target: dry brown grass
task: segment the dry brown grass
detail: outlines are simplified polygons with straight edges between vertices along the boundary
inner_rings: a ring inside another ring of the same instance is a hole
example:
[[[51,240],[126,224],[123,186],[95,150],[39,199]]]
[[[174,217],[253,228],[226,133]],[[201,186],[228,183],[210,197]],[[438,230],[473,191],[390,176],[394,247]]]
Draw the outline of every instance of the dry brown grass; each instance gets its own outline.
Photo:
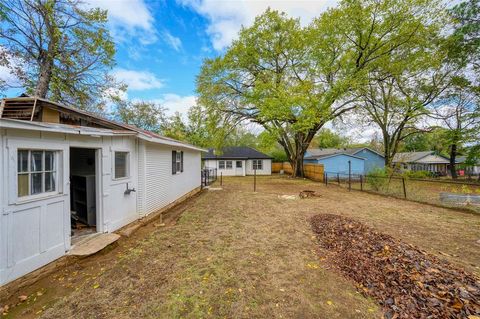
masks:
[[[332,187],[309,181],[274,176],[270,177],[257,177],[257,193],[253,193],[253,177],[224,178],[223,190],[205,192],[182,207],[183,213],[175,225],[165,227],[145,226],[132,238],[124,239],[110,252],[90,258],[47,278],[25,294],[44,288],[49,299],[40,298],[16,314],[34,316],[40,305],[47,305],[46,310],[38,314],[48,318],[129,318],[133,317],[168,318],[379,318],[378,307],[355,291],[353,284],[328,268],[317,245],[309,224],[309,217],[319,213],[331,213],[350,216],[388,234],[448,259],[471,270],[478,271],[480,263],[480,247],[475,242],[480,239],[480,216],[394,199]],[[278,195],[294,195],[305,189],[321,191],[322,197],[302,200],[283,199]],[[56,292],[55,287],[69,281],[69,289],[59,289],[61,296]]]

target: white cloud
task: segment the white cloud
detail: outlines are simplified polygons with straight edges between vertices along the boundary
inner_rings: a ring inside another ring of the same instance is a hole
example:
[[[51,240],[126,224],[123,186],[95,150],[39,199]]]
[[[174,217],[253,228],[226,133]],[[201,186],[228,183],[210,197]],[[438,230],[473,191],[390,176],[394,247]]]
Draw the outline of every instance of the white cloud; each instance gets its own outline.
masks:
[[[335,0],[302,0],[298,1],[292,0],[226,0],[222,1],[218,0],[176,0],[181,4],[191,8],[209,20],[209,25],[206,31],[210,36],[214,49],[221,50],[228,46],[237,36],[238,32],[242,26],[250,26],[253,22],[255,17],[263,12],[268,8],[283,11],[293,17],[297,17],[301,19],[302,24],[307,24],[327,8],[333,6],[338,2]]]
[[[170,32],[166,31],[163,32],[165,42],[175,50],[178,51],[181,49],[182,45],[182,44],[181,40],[177,37],[173,36]]]
[[[137,91],[153,89],[157,89],[163,87],[164,81],[158,78],[152,73],[148,71],[140,71],[117,68],[113,73],[114,77],[118,80],[123,82],[128,85],[129,90]]]
[[[161,105],[166,108],[167,115],[172,115],[176,112],[179,112],[184,118],[187,114],[190,107],[196,105],[196,96],[190,95],[192,96],[182,96],[171,93],[167,94],[163,94],[161,98],[154,100]]]
[[[156,31],[154,27],[154,18],[146,3],[142,0],[87,0],[85,4],[89,7],[97,7],[108,11],[109,24],[112,35],[117,41],[124,42],[130,39],[136,39],[145,45],[153,43],[157,40]]]
[[[108,11],[109,20],[115,23],[120,23],[131,28],[138,28],[148,30],[152,28],[154,19],[147,6],[143,0],[90,0],[86,3],[92,7],[98,7]]]

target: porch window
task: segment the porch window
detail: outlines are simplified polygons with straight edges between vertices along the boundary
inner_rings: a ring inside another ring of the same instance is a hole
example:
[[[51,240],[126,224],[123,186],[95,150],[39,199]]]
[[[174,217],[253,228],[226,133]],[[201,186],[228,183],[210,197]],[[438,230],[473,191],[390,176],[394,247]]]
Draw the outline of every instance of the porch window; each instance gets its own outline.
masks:
[[[56,151],[34,150],[17,150],[17,191],[18,197],[22,197],[44,193],[53,192],[57,190],[56,185]]]
[[[263,161],[261,160],[253,160],[253,169],[256,170],[262,170],[263,168]]]
[[[114,178],[117,179],[128,177],[128,152],[117,152],[116,150],[114,157]]]
[[[219,169],[225,169],[225,161],[219,161]]]

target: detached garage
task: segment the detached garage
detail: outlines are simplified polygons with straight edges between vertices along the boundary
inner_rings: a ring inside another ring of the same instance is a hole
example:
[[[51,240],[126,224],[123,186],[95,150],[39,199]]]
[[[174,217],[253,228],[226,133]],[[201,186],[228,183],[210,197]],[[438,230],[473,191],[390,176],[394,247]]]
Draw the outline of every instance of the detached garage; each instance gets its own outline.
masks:
[[[88,113],[43,99],[31,97],[2,99],[0,108],[0,285],[7,283],[62,256],[72,248],[79,238],[98,233],[112,232],[199,190],[201,179],[201,155],[202,149],[127,125],[110,121]]]

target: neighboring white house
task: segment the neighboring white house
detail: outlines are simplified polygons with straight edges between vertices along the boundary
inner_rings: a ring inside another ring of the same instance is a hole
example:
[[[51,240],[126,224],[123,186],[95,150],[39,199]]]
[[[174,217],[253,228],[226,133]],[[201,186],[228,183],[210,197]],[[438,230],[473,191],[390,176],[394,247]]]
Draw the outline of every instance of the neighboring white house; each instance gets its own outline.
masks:
[[[80,224],[82,229],[89,228],[94,232],[112,232],[139,218],[162,208],[200,187],[201,155],[202,149],[130,126],[103,119],[89,113],[38,98],[23,97],[1,100],[0,109],[0,286],[32,271],[62,256],[71,249],[73,239],[78,233]]]
[[[271,167],[272,159],[271,157],[252,148],[248,147],[225,147],[217,155],[213,149],[209,149],[208,153],[204,154],[202,158],[204,168],[210,168],[217,169],[217,174],[225,176],[239,176],[254,175],[255,171],[257,175],[271,175]]]
[[[437,154],[433,151],[424,151],[422,152],[412,152],[396,153],[393,159],[393,164],[397,165],[401,170],[422,171],[427,171],[440,174],[441,175],[445,175],[448,173],[449,163],[450,163],[449,159],[443,156]]]

